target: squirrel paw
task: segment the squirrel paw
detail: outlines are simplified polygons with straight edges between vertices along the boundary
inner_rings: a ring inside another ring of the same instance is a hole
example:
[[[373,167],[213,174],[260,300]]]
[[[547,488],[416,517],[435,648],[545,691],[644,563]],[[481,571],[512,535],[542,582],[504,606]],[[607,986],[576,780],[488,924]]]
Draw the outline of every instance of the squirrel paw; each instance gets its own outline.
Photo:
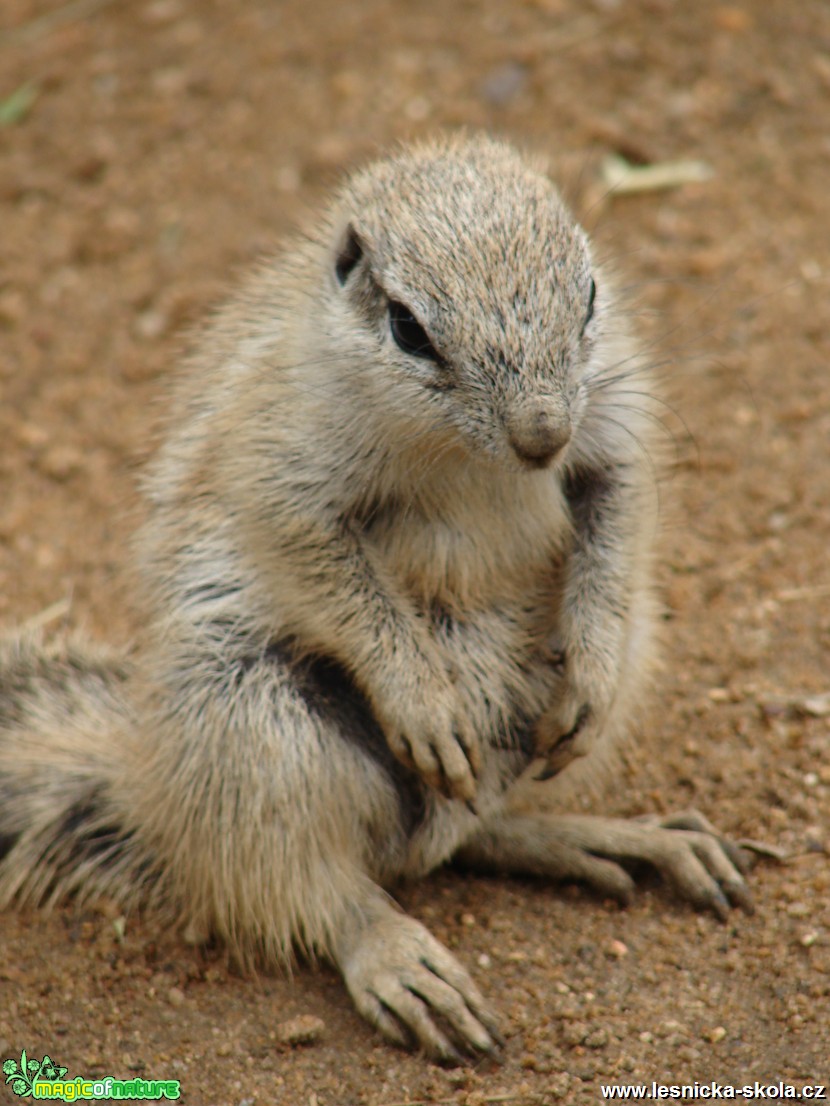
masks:
[[[696,811],[671,816],[631,819],[577,815],[504,815],[485,821],[456,854],[457,860],[477,870],[527,873],[562,880],[579,880],[602,894],[626,903],[634,896],[635,884],[625,865],[630,862],[648,862],[683,896],[698,908],[711,910],[723,920],[733,904],[751,912],[751,895],[741,873],[748,865],[751,854],[721,837],[711,824]]]
[[[439,700],[432,702],[423,702],[405,713],[405,721],[387,723],[384,727],[391,750],[400,761],[416,773],[429,785],[447,797],[464,801],[471,805],[476,795],[476,779],[481,767],[478,737],[453,721],[452,712],[443,708],[444,704]]]
[[[736,905],[750,913],[752,909],[751,895],[741,873],[748,866],[745,853],[720,835],[703,815],[692,811],[668,816],[645,816],[634,820],[581,816],[561,816],[552,819],[561,850],[557,850],[558,875],[584,880],[601,892],[627,902],[632,897],[634,881],[620,862],[643,861],[651,864],[680,895],[699,909],[709,909],[724,921],[731,906]],[[574,863],[566,864],[569,855]]]
[[[554,683],[552,705],[538,722],[536,753],[545,762],[536,779],[544,782],[558,774],[574,760],[590,753],[602,734],[604,725],[616,694],[617,664],[612,656],[597,656],[581,651],[568,649],[557,639],[550,640],[539,656]]]
[[[748,913],[754,910],[751,893],[742,875],[752,864],[751,854],[721,835],[713,825],[698,811],[693,810],[664,816],[654,815],[642,816],[634,821],[655,835],[650,844],[649,855],[645,856],[684,898],[700,909],[710,909],[723,921],[727,916],[731,905],[738,906]]]
[[[588,753],[589,745],[580,746],[578,739],[584,730],[591,717],[591,708],[585,703],[578,711],[574,721],[568,730],[560,735],[551,743],[547,742],[547,748],[544,754],[545,763],[542,769],[534,778],[537,782],[544,782],[557,775],[575,759]]]
[[[467,1059],[493,1054],[502,1042],[493,1017],[486,1007],[484,998],[465,969],[421,924],[405,915],[396,913],[368,927],[359,944],[341,967],[347,986],[359,1012],[391,1042],[409,1048],[419,1048],[433,1060],[450,1065],[462,1064]]]

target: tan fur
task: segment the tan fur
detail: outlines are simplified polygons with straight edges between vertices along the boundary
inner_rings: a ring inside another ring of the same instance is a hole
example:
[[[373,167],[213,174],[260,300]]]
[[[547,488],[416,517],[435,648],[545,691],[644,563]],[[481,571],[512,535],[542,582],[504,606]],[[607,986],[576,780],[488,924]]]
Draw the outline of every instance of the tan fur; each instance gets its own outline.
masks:
[[[137,552],[145,615],[140,644],[128,662],[83,648],[11,643],[0,663],[0,898],[51,899],[72,892],[148,898],[200,934],[218,933],[242,958],[284,963],[295,948],[336,961],[360,1010],[392,1040],[416,1044],[442,1059],[495,1046],[494,1020],[465,970],[417,923],[399,913],[382,889],[457,856],[474,865],[579,877],[625,897],[631,881],[613,858],[646,855],[696,901],[718,908],[745,895],[739,875],[701,823],[672,828],[527,813],[527,807],[576,808],[640,701],[650,666],[653,614],[651,558],[656,526],[652,383],[624,327],[611,283],[549,181],[507,146],[485,138],[451,138],[401,150],[352,177],[307,234],[255,273],[208,327],[174,389],[167,439],[146,480],[150,509]],[[391,332],[393,304],[401,304],[428,335],[439,360],[402,348]],[[531,783],[547,767],[551,783]]]

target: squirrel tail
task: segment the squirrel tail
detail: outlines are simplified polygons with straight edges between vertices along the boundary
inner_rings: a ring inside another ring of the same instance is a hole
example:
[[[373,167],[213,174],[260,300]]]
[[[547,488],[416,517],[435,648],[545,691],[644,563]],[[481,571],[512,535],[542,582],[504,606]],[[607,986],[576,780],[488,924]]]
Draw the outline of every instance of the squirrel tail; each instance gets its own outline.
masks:
[[[123,781],[129,769],[124,760],[133,726],[125,686],[131,672],[128,657],[69,640],[46,643],[39,635],[28,634],[0,640],[0,907],[13,900],[34,905],[53,902],[70,894],[132,900],[150,874],[114,804],[115,780]]]

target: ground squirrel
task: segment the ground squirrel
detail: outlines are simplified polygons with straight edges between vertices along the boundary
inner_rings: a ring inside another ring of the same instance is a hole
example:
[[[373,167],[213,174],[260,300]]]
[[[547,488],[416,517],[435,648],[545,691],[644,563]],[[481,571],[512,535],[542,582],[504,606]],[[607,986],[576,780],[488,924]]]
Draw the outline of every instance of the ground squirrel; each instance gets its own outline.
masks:
[[[136,547],[145,614],[139,643],[126,657],[79,643],[10,638],[0,656],[0,900],[51,901],[72,892],[148,901],[199,934],[220,936],[246,961],[285,962],[295,949],[336,963],[360,1012],[390,1039],[446,1061],[496,1048],[495,1018],[466,970],[423,926],[399,910],[384,889],[454,859],[474,867],[579,879],[624,899],[632,882],[620,861],[646,858],[695,903],[720,912],[749,900],[730,848],[700,818],[628,821],[538,810],[582,808],[583,787],[625,729],[648,672],[653,613],[651,556],[656,523],[652,386],[605,273],[549,180],[509,146],[485,137],[453,137],[404,148],[350,177],[324,213],[281,256],[259,268],[207,329],[174,388],[167,438],[147,478],[148,516]]]

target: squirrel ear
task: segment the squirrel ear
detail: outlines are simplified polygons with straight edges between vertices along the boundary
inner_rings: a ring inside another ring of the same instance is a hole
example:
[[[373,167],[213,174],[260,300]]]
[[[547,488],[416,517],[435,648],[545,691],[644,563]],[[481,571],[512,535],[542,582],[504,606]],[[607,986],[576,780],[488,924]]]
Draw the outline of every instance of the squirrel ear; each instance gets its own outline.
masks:
[[[340,249],[335,264],[335,273],[338,281],[341,286],[345,284],[349,276],[362,257],[364,252],[363,246],[353,227],[349,224],[343,244]]]

